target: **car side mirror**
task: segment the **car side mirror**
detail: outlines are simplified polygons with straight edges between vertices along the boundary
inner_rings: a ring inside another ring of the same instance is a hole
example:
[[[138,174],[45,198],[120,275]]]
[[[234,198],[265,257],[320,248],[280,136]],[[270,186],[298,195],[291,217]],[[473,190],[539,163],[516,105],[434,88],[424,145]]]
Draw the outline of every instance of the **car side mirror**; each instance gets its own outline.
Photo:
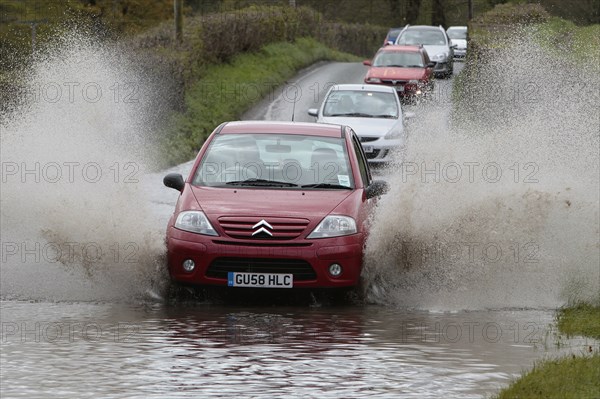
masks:
[[[167,187],[175,189],[181,192],[183,189],[185,185],[182,175],[177,173],[170,173],[165,176],[163,180],[164,185]]]
[[[394,45],[394,42],[392,41],[388,41],[387,40],[386,45]]]
[[[372,64],[371,60],[364,60],[363,63],[363,65],[367,66],[371,66]]]
[[[368,199],[380,196],[388,192],[389,188],[389,186],[387,182],[382,180],[374,180],[367,186],[366,191],[366,195],[367,199]]]
[[[430,62],[426,65],[428,68],[432,68],[435,67],[436,62],[435,64],[435,62]]]
[[[311,116],[317,117],[318,115],[318,109],[316,108],[312,108],[308,109],[308,114]]]

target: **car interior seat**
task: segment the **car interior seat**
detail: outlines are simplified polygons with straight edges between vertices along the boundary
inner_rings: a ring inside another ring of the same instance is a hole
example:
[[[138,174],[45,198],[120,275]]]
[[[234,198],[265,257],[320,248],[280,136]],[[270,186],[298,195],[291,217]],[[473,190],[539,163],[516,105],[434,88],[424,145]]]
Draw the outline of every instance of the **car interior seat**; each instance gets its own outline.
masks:
[[[340,164],[337,153],[334,149],[322,147],[314,149],[311,158],[311,167],[315,172],[315,183],[319,183],[321,182],[338,184],[338,178],[337,176],[340,172]]]

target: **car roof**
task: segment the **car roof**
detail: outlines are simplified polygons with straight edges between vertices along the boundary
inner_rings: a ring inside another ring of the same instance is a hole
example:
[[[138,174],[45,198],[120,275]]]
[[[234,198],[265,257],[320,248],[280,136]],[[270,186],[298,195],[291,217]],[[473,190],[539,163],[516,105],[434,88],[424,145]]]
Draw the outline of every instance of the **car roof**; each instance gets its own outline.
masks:
[[[395,93],[395,89],[392,87],[383,85],[361,84],[339,84],[332,86],[332,90],[352,90],[359,91],[380,92],[390,92]]]
[[[420,46],[412,45],[389,45],[384,47],[383,47],[378,51],[395,51],[399,52],[403,51],[408,52],[419,52],[424,49]]]
[[[446,30],[467,30],[467,26],[451,26]]]
[[[222,125],[219,134],[239,134],[272,133],[296,135],[327,136],[325,137],[342,137],[343,128],[339,125],[330,125],[314,123],[279,121],[231,121]]]
[[[404,29],[411,30],[415,29],[422,30],[440,30],[440,28],[439,26],[421,25],[410,25]]]

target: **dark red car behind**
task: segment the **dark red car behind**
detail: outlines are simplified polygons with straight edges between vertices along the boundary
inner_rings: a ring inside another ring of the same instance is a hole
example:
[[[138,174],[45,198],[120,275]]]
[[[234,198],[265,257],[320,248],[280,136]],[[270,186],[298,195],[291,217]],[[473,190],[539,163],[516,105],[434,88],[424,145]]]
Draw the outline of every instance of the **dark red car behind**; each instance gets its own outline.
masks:
[[[176,282],[195,285],[217,285],[235,287],[280,288],[313,287],[350,287],[358,284],[362,267],[363,249],[367,233],[367,219],[374,198],[386,191],[386,182],[372,181],[367,162],[358,138],[348,126],[284,122],[229,122],[221,125],[213,132],[201,149],[187,179],[177,174],[166,175],[164,184],[181,191],[174,213],[168,224],[167,235],[168,266],[171,277]]]
[[[400,97],[412,97],[425,95],[429,93],[433,90],[433,68],[435,63],[431,62],[425,49],[421,46],[404,46],[390,45],[382,48],[377,52],[372,61],[368,59],[362,63],[370,67],[363,81],[369,84],[379,84],[393,86]]]

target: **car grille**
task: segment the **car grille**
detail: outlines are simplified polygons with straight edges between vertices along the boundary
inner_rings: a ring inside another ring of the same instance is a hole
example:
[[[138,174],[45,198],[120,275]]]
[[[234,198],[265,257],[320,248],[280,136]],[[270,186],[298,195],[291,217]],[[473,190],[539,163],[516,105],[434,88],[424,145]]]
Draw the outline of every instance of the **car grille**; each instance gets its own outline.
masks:
[[[367,159],[373,159],[377,158],[380,159],[384,159],[388,154],[389,150],[387,149],[380,150],[378,149],[374,149],[373,152],[369,153],[365,153]]]
[[[379,155],[380,151],[379,149],[374,149],[373,151],[369,153],[365,153],[367,159],[373,159],[377,157]]]
[[[249,217],[221,217],[217,220],[227,236],[240,239],[280,240],[290,240],[299,237],[304,231],[309,224],[309,220],[298,218],[270,217],[265,218]],[[271,228],[263,224],[255,228],[253,227],[263,220],[273,227]],[[258,232],[262,228],[273,235],[270,235],[264,231]]]
[[[360,142],[368,142],[375,141],[379,139],[379,137],[360,137]]]
[[[315,280],[317,276],[313,268],[308,262],[298,259],[281,259],[259,258],[216,258],[209,266],[206,272],[206,276],[212,278],[219,278],[226,279],[228,272],[274,273],[293,274],[294,281],[302,281]]]

